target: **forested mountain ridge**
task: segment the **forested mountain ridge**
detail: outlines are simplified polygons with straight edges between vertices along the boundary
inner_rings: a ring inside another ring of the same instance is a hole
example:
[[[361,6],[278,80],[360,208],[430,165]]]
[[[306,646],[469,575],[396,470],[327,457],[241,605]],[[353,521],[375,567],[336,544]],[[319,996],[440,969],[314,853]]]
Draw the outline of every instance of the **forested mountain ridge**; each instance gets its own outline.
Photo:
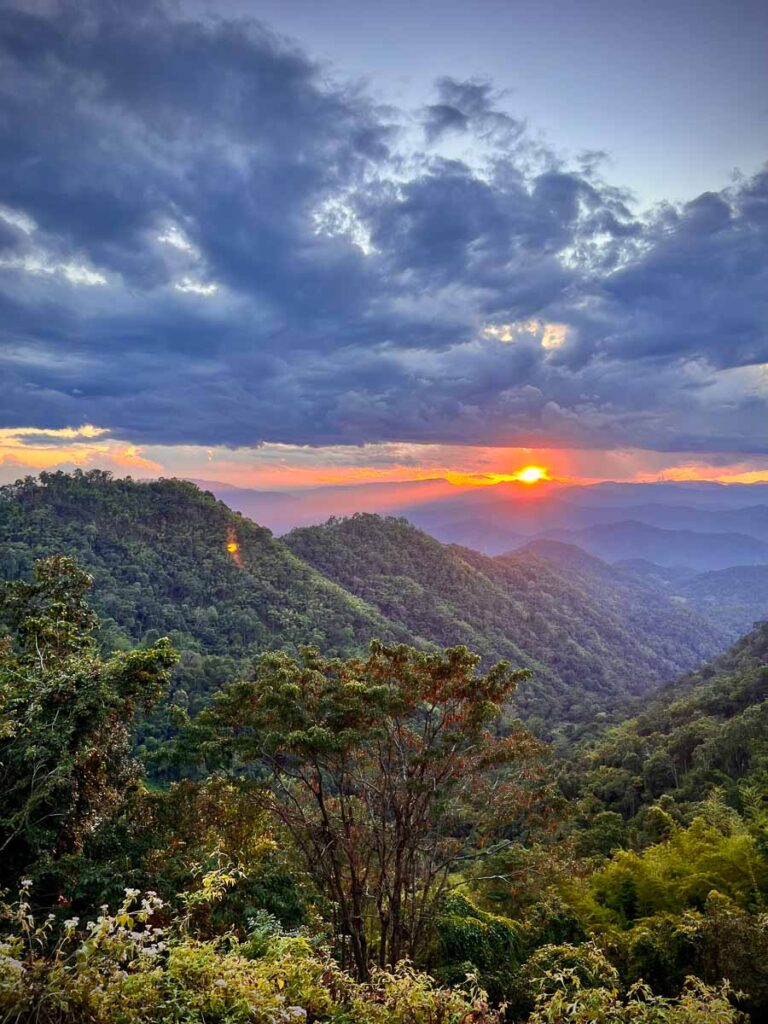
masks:
[[[714,616],[726,628],[730,629],[736,637],[751,630],[755,624],[768,616],[768,565],[745,565],[699,574],[677,582],[669,589],[676,595],[681,597],[701,614]]]
[[[439,644],[462,642],[486,657],[502,656],[536,668],[533,679],[520,687],[517,702],[527,718],[544,712],[562,721],[587,721],[630,692],[639,693],[654,683],[669,679],[722,650],[727,642],[717,627],[586,553],[554,543],[548,546],[571,553],[564,568],[543,555],[548,543],[493,558],[462,547],[444,545],[401,519],[362,514],[321,526],[297,529],[283,538],[290,548],[317,569],[377,609],[391,621],[407,625],[417,636],[426,636]]]
[[[716,627],[575,548],[566,567],[556,565],[535,547],[494,560],[464,548],[444,545],[401,520],[365,515],[297,531],[280,540],[192,484],[174,480],[141,483],[97,473],[48,474],[0,489],[0,575],[11,580],[29,575],[34,559],[55,553],[73,554],[94,577],[93,603],[102,618],[105,646],[151,641],[167,633],[183,651],[238,659],[258,649],[294,649],[309,642],[330,655],[364,651],[371,637],[419,646],[466,644],[489,664],[502,658],[534,673],[519,689],[515,707],[545,733],[564,722],[585,723],[626,697],[696,666],[726,646]],[[187,654],[175,674],[176,685],[201,699],[222,674],[216,664],[191,664]]]
[[[591,755],[584,788],[607,809],[629,819],[662,797],[681,807],[694,806],[715,789],[720,789],[731,804],[740,805],[753,780],[765,799],[765,779],[768,766],[768,623],[762,623],[724,654],[706,666],[661,689],[645,702],[641,712],[602,736]]]
[[[146,642],[167,633],[179,647],[210,654],[242,656],[252,648],[293,648],[313,642],[329,653],[345,653],[365,646],[372,634],[392,640],[408,640],[408,633],[393,627],[371,608],[313,570],[263,528],[234,512],[195,485],[174,479],[140,483],[96,471],[86,474],[45,474],[0,489],[0,578],[13,579],[29,575],[35,559],[56,553],[73,555],[94,577],[93,601],[113,641]]]
[[[698,616],[709,619],[718,634],[725,635],[731,644],[749,632],[768,616],[768,565],[735,565],[725,569],[702,572],[683,566],[664,566],[640,558],[623,560],[608,565],[577,546],[558,541],[536,540],[515,552],[533,552],[553,562],[560,568],[589,568],[599,575],[600,566],[615,576],[619,572],[626,582],[634,581],[680,605],[685,605]]]

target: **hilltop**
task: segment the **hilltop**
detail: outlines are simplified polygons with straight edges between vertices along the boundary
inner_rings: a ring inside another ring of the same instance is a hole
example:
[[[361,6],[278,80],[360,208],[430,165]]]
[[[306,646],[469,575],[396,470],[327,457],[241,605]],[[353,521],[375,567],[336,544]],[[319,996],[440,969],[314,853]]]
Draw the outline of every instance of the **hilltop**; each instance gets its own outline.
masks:
[[[237,666],[229,662],[266,649],[294,650],[303,643],[315,644],[326,654],[346,655],[363,651],[372,637],[424,647],[464,644],[481,655],[486,667],[501,659],[533,671],[516,698],[516,709],[546,735],[565,723],[586,723],[618,706],[628,694],[638,694],[699,664],[726,647],[726,634],[694,611],[578,549],[545,541],[497,558],[439,542],[403,520],[363,514],[295,531],[281,540],[187,481],[139,482],[96,473],[48,474],[0,489],[0,574],[9,580],[28,576],[35,559],[57,552],[74,555],[94,577],[94,604],[103,621],[104,646],[125,646],[167,635],[187,654],[176,674],[176,686],[201,698]],[[211,657],[231,659],[226,665],[211,662]]]
[[[236,513],[193,484],[173,479],[141,483],[98,472],[44,474],[0,489],[0,576],[11,580],[28,575],[35,559],[54,553],[72,554],[94,577],[93,601],[115,641],[146,642],[167,633],[179,647],[209,654],[242,656],[252,649],[281,648],[294,649],[302,643],[315,643],[329,653],[345,653],[364,646],[372,634],[395,640],[408,640],[407,632],[393,628],[380,614],[311,568],[263,528]],[[228,544],[236,544],[237,552],[228,552]]]
[[[440,644],[463,643],[489,658],[503,657],[534,669],[533,680],[521,687],[518,699],[524,714],[566,721],[586,721],[628,693],[638,693],[699,663],[725,647],[725,639],[716,628],[695,613],[577,548],[542,541],[495,559],[466,548],[442,544],[404,520],[361,514],[321,526],[297,529],[283,539],[294,552],[324,574],[378,610],[391,622],[406,625],[418,636]],[[570,558],[563,565],[549,557],[553,551]]]

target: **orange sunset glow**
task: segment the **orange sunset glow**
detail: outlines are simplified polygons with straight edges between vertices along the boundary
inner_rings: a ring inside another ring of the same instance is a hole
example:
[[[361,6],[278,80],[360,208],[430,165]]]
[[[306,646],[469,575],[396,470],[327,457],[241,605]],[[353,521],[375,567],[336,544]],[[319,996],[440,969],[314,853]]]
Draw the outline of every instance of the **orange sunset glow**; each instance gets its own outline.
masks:
[[[264,443],[259,449],[145,445],[112,437],[109,428],[87,424],[58,429],[0,428],[0,483],[8,483],[26,475],[44,471],[102,468],[121,476],[129,474],[142,478],[174,476],[217,481],[238,487],[289,490],[371,484],[416,484],[430,480],[450,493],[454,488],[475,489],[506,483],[522,483],[531,496],[545,491],[536,484],[588,484],[606,480],[643,482],[705,480],[727,483],[768,483],[768,465],[765,458],[719,458],[713,463],[697,453],[657,453],[631,449],[597,451],[544,447],[538,448],[411,444],[384,444],[364,446],[337,446],[324,452],[306,446]],[[397,504],[405,497],[401,489]]]
[[[549,482],[587,484],[607,479],[639,482],[705,480],[727,483],[768,483],[768,469],[764,459],[748,461],[738,457],[712,464],[702,456],[643,452],[629,449],[599,452],[570,449],[424,445],[378,445],[363,449],[351,446],[334,448],[329,457],[302,446],[267,444],[258,449],[146,446],[112,438],[108,428],[87,426],[45,431],[32,428],[0,429],[0,482],[5,483],[42,470],[104,468],[121,477],[129,473],[137,477],[180,476],[220,481],[239,487],[291,489],[413,482],[428,480],[442,481],[446,489],[487,487],[502,483],[534,485]]]

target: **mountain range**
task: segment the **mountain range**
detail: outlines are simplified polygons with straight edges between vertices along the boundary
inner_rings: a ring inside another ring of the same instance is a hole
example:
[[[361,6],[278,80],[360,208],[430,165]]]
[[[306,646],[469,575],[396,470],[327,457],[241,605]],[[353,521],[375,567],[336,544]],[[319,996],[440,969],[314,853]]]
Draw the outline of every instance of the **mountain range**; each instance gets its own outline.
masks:
[[[665,568],[687,568],[701,573],[741,565],[768,565],[768,485],[725,485],[706,482],[574,485],[545,480],[532,487],[519,482],[460,488],[440,479],[386,484],[381,483],[311,488],[301,492],[264,492],[205,482],[205,486],[231,507],[283,534],[299,526],[317,525],[330,516],[365,512],[400,515],[444,543],[456,543],[494,556],[518,548],[535,538],[556,539],[573,543],[610,562],[641,558]]]
[[[175,480],[142,483],[97,473],[43,474],[0,490],[0,575],[10,579],[28,576],[35,559],[51,553],[73,554],[94,576],[94,604],[104,620],[104,643],[117,647],[167,634],[187,653],[187,677],[191,659],[242,658],[265,649],[313,643],[329,654],[362,651],[371,637],[421,646],[465,644],[480,654],[485,665],[502,658],[533,672],[516,697],[518,712],[546,733],[606,714],[630,694],[640,694],[727,648],[736,627],[707,612],[707,585],[689,580],[690,597],[668,593],[668,586],[627,567],[615,567],[571,545],[541,539],[499,557],[438,541],[402,518],[362,515],[292,532],[280,539],[192,484]]]

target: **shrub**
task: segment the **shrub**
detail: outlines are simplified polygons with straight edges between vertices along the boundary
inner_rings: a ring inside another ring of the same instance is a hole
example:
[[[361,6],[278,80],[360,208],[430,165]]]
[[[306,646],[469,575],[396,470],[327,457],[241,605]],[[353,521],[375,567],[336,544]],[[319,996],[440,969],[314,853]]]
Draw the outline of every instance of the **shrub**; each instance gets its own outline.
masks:
[[[82,927],[75,917],[58,925],[53,914],[39,922],[32,915],[26,885],[16,903],[1,905],[6,928],[0,939],[0,1020],[17,1023],[33,1020],[38,1024],[254,1024],[298,1024],[320,1021],[350,1024],[498,1024],[500,1018],[477,988],[469,992],[437,986],[431,979],[405,965],[393,973],[374,971],[369,982],[362,986],[341,970],[323,949],[314,947],[305,937],[276,935],[270,944],[239,942],[232,935],[204,942],[187,933],[181,923],[160,924],[167,909],[153,893],[140,898],[137,890],[128,890],[120,909],[110,915],[105,906],[99,916]]]
[[[465,895],[454,893],[444,900],[442,911],[435,921],[435,946],[432,959],[439,965],[432,973],[446,983],[460,983],[469,975],[475,975],[494,1001],[500,1002],[509,997],[509,984],[523,957],[519,925],[507,918],[478,909]]]
[[[583,988],[565,977],[562,987],[552,995],[542,996],[527,1024],[737,1024],[748,1021],[745,1016],[733,1008],[730,1001],[731,989],[726,985],[715,989],[694,978],[689,979],[680,997],[674,1000],[655,996],[648,987],[640,983],[632,987],[623,998],[615,988]]]

